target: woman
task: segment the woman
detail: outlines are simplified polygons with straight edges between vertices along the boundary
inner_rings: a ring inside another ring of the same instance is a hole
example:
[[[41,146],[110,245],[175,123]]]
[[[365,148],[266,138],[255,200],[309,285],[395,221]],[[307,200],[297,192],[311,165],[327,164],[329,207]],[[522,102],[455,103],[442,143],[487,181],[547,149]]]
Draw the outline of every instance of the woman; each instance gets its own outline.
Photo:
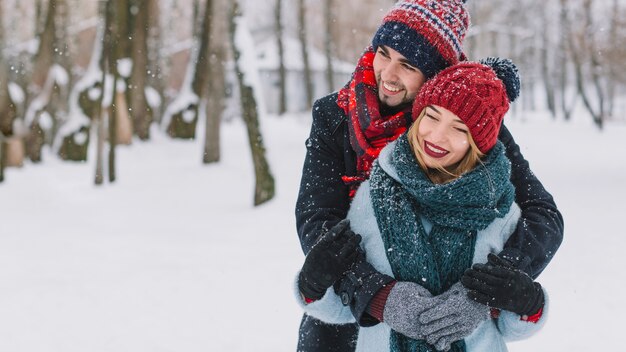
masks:
[[[489,65],[466,62],[445,69],[421,88],[413,107],[413,114],[418,117],[407,132],[382,150],[372,170],[370,179],[362,184],[355,196],[348,215],[351,229],[362,236],[361,245],[367,256],[367,261],[382,273],[393,276],[396,280],[376,294],[367,312],[385,324],[360,329],[356,351],[431,351],[436,350],[471,351],[506,351],[505,341],[526,337],[540,328],[545,320],[545,295],[540,285],[493,254],[500,251],[515,228],[520,215],[519,207],[514,203],[514,190],[510,180],[510,164],[497,137],[503,117],[518,92],[519,86],[516,69],[509,61],[490,60]],[[360,254],[357,244],[361,239],[349,230],[327,233],[311,251],[309,257],[331,253],[328,268],[310,268],[308,256],[300,273],[297,289],[307,314],[329,323],[345,323],[353,321],[352,315],[330,287],[339,274],[347,269]],[[496,306],[508,308],[499,312],[491,311],[487,305],[497,292],[510,292],[508,300]]]

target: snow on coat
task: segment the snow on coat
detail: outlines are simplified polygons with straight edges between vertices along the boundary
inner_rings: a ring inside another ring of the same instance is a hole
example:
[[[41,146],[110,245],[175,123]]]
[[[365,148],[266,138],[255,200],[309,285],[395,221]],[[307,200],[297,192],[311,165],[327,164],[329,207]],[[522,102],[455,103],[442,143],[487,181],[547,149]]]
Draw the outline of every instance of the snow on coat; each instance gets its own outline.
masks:
[[[483,322],[472,334],[465,338],[467,352],[480,351],[507,351],[505,341],[512,341],[526,338],[540,330],[545,323],[548,312],[548,296],[544,289],[546,300],[540,320],[536,323],[522,321],[520,316],[512,312],[502,311],[499,318]],[[393,276],[375,216],[370,197],[370,183],[366,180],[358,190],[351,204],[348,214],[352,230],[362,236],[361,246],[365,250],[367,261],[383,274]],[[486,263],[488,253],[499,253],[508,239],[515,229],[521,214],[520,208],[514,203],[505,217],[496,219],[486,228],[478,232],[475,250],[473,258],[473,263]],[[348,306],[343,305],[340,298],[330,287],[322,299],[306,305],[298,290],[297,278],[295,288],[297,300],[306,313],[326,323],[335,324],[353,323],[355,320]],[[370,327],[360,327],[356,351],[388,351],[391,328],[383,323]],[[390,160],[395,141],[382,150],[379,159],[382,169],[395,179],[400,180]],[[422,217],[422,222],[426,231],[430,232],[433,226],[428,220]]]

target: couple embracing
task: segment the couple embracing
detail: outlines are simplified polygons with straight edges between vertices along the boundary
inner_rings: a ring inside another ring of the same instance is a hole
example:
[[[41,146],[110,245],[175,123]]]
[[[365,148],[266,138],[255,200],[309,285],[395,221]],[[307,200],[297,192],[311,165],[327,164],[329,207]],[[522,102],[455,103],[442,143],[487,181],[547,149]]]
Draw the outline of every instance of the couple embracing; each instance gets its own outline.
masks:
[[[490,58],[477,62],[466,61],[461,45],[470,21],[463,0],[402,0],[387,15],[358,64],[350,82],[343,89],[317,101],[313,109],[313,121],[296,209],[298,232],[306,258],[296,281],[297,297],[305,312],[300,328],[298,351],[506,351],[505,342],[530,336],[544,325],[548,309],[547,294],[535,279],[547,265],[562,241],[563,221],[552,198],[532,172],[502,120],[519,91],[520,83],[515,66],[508,60]]]

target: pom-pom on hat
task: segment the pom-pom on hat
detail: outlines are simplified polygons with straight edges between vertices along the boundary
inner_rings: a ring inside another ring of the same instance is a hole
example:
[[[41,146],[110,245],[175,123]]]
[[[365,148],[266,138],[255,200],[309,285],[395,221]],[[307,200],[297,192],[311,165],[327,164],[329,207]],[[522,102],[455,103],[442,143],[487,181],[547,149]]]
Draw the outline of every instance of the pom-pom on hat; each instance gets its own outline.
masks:
[[[414,66],[421,70],[427,79],[431,78],[438,72],[465,59],[462,49],[462,43],[470,23],[470,16],[464,5],[466,0],[401,0],[386,14],[372,41],[372,45],[375,50],[382,45],[389,47],[399,52]]]
[[[454,113],[466,124],[473,139],[481,152],[486,153],[490,151],[496,143],[503,118],[509,108],[510,103],[519,95],[520,81],[517,69],[510,60],[496,59],[491,58],[483,61],[493,66],[475,62],[463,62],[445,69],[421,87],[413,106],[413,116],[417,117],[428,105],[434,105],[442,107]]]
[[[479,61],[479,63],[489,66],[493,69],[499,79],[504,83],[509,101],[514,102],[519,95],[521,84],[517,66],[510,60],[496,57],[488,57]]]

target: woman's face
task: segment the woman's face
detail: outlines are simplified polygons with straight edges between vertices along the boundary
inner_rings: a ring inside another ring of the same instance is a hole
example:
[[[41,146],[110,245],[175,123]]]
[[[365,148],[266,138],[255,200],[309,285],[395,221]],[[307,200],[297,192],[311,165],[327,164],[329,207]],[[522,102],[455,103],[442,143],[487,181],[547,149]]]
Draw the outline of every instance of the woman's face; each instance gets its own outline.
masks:
[[[419,123],[417,137],[420,144],[424,152],[423,159],[427,167],[431,168],[442,167],[447,168],[461,161],[470,148],[468,127],[452,112],[444,108],[435,105],[431,105],[426,108],[426,112]]]

